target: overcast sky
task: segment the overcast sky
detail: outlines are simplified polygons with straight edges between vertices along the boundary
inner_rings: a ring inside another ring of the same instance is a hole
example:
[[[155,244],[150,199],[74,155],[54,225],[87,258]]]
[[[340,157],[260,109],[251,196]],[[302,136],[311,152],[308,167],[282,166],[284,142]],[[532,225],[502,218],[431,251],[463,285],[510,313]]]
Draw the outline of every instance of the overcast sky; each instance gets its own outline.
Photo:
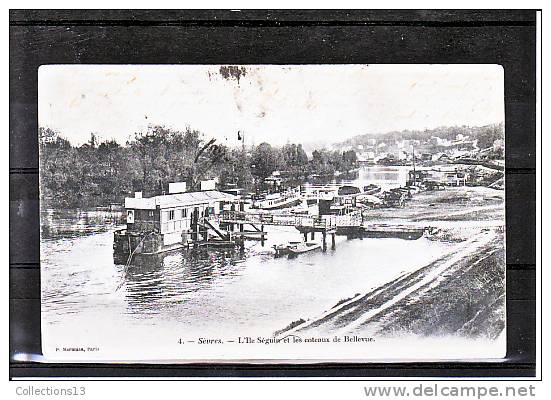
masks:
[[[439,126],[464,125],[479,126],[504,121],[503,68],[493,65],[368,65],[246,66],[248,74],[239,81],[222,79],[217,66],[167,65],[151,66],[135,65],[50,65],[39,69],[39,125],[58,130],[75,145],[88,141],[91,132],[97,133],[101,139],[115,139],[123,145],[137,131],[145,131],[149,125],[160,125],[183,130],[187,125],[229,145],[237,145],[237,130],[245,131],[247,145],[264,141],[279,145],[288,142],[337,142],[362,133],[382,133],[396,130],[433,128]]]

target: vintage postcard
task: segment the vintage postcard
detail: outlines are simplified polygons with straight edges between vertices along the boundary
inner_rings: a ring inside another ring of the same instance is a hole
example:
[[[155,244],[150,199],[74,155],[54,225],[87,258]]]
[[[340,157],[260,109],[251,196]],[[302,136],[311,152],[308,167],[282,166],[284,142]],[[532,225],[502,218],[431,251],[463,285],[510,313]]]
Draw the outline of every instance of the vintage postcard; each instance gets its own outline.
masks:
[[[505,226],[504,158],[505,144],[503,69],[497,65],[45,65],[38,70],[39,98],[42,347],[45,361],[223,362],[228,361],[267,362],[486,360],[506,357]]]

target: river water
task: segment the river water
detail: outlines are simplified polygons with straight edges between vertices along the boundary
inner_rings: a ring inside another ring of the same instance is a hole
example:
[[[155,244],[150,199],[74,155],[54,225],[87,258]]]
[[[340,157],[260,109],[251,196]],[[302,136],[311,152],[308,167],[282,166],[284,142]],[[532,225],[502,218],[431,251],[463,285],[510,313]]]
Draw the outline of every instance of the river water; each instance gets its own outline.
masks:
[[[353,176],[343,176],[329,181],[325,180],[319,182],[317,181],[307,182],[304,186],[307,188],[311,186],[321,185],[322,186],[332,186],[337,187],[344,184],[356,186],[361,189],[368,184],[375,184],[386,190],[393,188],[405,186],[408,178],[408,172],[413,168],[409,166],[364,166]]]
[[[295,320],[315,317],[342,300],[367,291],[430,262],[444,253],[448,245],[423,238],[417,240],[379,239],[348,240],[344,237],[337,237],[336,249],[304,254],[295,259],[275,258],[271,245],[289,240],[302,238],[294,228],[268,227],[268,241],[262,246],[260,242],[248,242],[245,251],[221,250],[179,251],[168,253],[155,259],[138,259],[128,268],[114,263],[112,251],[113,231],[123,224],[122,213],[91,211],[61,211],[45,210],[42,214],[41,266],[42,270],[42,327],[47,346],[56,347],[61,339],[70,342],[76,338],[87,338],[106,343],[116,337],[118,346],[135,346],[130,339],[121,340],[121,336],[133,337],[168,332],[188,338],[214,334],[230,337],[237,335],[270,335]]]

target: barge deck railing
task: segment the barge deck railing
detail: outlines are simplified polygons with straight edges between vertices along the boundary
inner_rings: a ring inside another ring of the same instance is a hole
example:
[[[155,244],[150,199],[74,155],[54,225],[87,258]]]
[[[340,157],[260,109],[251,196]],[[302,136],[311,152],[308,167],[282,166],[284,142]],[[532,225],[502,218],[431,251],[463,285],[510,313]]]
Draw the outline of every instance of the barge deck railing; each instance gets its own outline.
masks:
[[[306,215],[299,215],[288,213],[264,213],[237,211],[224,211],[219,215],[209,217],[224,223],[243,224],[269,225],[282,226],[292,226],[298,229],[305,228],[323,229],[328,230],[340,227],[358,227],[362,225],[362,217],[360,212],[355,212],[341,216],[337,215],[326,215],[322,216]]]

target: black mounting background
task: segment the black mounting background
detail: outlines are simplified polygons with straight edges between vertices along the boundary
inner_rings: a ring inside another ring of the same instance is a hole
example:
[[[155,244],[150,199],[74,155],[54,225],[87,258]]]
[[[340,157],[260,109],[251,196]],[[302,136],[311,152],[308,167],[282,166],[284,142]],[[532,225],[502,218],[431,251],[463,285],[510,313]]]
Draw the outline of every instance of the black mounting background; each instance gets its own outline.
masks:
[[[243,11],[197,10],[10,10],[10,200],[10,376],[14,378],[37,377],[228,377],[386,377],[531,377],[535,375],[536,347],[536,132],[535,76],[536,66],[536,11],[530,10],[250,10]],[[178,365],[116,364],[43,364],[13,361],[14,353],[41,353],[37,109],[37,70],[41,64],[356,64],[395,63],[474,64],[502,64],[505,74],[506,145],[507,289],[507,358],[497,363],[375,363],[296,365],[198,364]]]

